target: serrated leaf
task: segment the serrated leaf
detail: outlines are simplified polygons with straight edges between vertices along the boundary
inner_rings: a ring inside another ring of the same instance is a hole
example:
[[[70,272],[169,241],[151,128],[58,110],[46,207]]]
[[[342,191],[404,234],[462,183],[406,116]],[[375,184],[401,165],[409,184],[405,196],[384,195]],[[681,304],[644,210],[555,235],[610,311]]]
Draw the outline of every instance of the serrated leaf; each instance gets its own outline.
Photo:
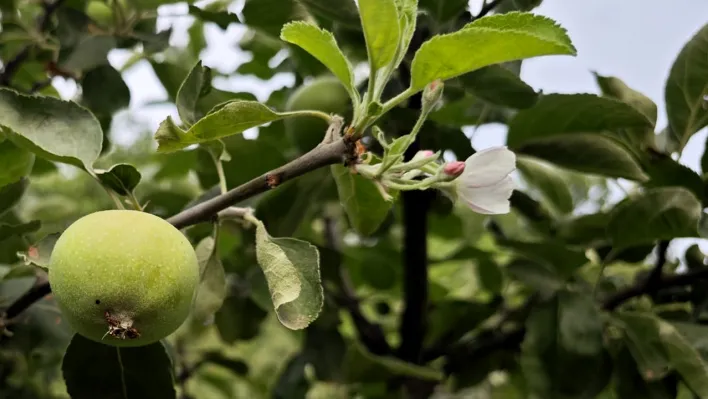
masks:
[[[102,148],[103,134],[100,124],[89,111],[75,103],[50,97],[28,96],[6,89],[0,89],[0,126],[11,132],[7,137],[16,144],[50,160],[72,164],[90,171],[94,162],[98,157]]]
[[[22,148],[18,147],[9,140],[0,141],[0,188],[18,181],[30,173],[34,164],[35,158],[34,154]]]
[[[332,165],[331,169],[337,188],[340,203],[344,208],[350,223],[355,230],[360,234],[367,236],[372,234],[378,229],[385,219],[393,204],[385,200],[378,189],[372,181],[358,174],[354,174],[346,167],[339,165]]]
[[[213,319],[214,314],[221,308],[227,293],[226,280],[225,272],[219,256],[217,241],[218,239],[218,234],[214,237],[206,237],[198,244],[195,250],[200,268],[200,283],[194,303],[193,314],[194,318],[204,324],[209,324]]]
[[[340,49],[332,33],[306,22],[297,21],[286,24],[282,29],[280,39],[298,46],[309,53],[323,64],[340,80],[352,97],[354,97],[356,90],[354,86],[354,76],[351,65]]]
[[[631,106],[619,100],[588,94],[544,94],[533,107],[519,111],[509,124],[507,142],[510,147],[518,147],[530,141],[568,133],[597,133],[619,129],[644,128],[652,128],[652,123],[646,116]]]
[[[82,88],[82,104],[91,110],[95,115],[102,116],[111,116],[116,112],[129,106],[131,97],[130,91],[127,85],[123,79],[121,73],[109,65],[101,65],[87,72],[83,77],[81,82]]]
[[[400,24],[394,22],[399,20],[398,12],[394,0],[359,0],[358,3],[360,16],[365,38],[367,45],[367,51],[372,68],[372,74],[378,70],[390,64],[393,60],[400,42]]]
[[[25,192],[29,184],[29,179],[25,177],[13,183],[4,186],[0,186],[0,215],[2,215],[7,211],[13,207],[21,198]]]
[[[416,53],[411,68],[411,88],[421,90],[429,83],[437,79],[446,80],[492,64],[546,55],[575,55],[576,51],[567,35],[566,31],[549,18],[525,13],[512,12],[507,14],[487,16],[466,25],[460,30],[449,34],[436,36],[424,43]]]
[[[675,60],[666,83],[665,94],[666,109],[668,116],[671,137],[678,145],[678,150],[683,149],[691,136],[708,124],[708,24],[706,24],[689,40],[680,52]]]
[[[530,86],[520,79],[519,76],[510,70],[500,65],[491,65],[463,75],[459,78],[465,89],[478,97],[494,104],[519,109],[529,108],[535,104],[539,96],[537,92]]]
[[[127,164],[117,164],[106,170],[98,169],[94,170],[101,183],[118,194],[124,196],[130,195],[141,180],[141,174],[133,165]]]
[[[290,116],[296,115],[298,112],[290,112],[278,113],[260,102],[236,100],[228,103],[201,119],[186,131],[177,126],[170,116],[163,121],[155,134],[155,138],[158,143],[158,152],[166,153],[176,151],[191,145],[218,139],[241,133],[250,128],[255,127]]]
[[[612,138],[599,134],[573,133],[575,134],[560,135],[529,141],[516,148],[515,153],[529,155],[550,162],[556,165],[581,172],[640,181],[645,181],[649,178],[642,169],[640,164],[628,150]]]
[[[41,222],[37,220],[34,220],[27,223],[17,224],[10,224],[0,223],[0,241],[9,238],[13,236],[20,236],[37,231],[41,226]]]
[[[539,190],[548,202],[550,202],[561,214],[570,213],[573,209],[573,200],[568,183],[565,180],[560,170],[546,163],[527,156],[521,156],[517,158],[517,167],[526,181]]]
[[[55,245],[61,234],[59,233],[53,233],[44,237],[29,247],[26,252],[20,252],[16,255],[23,261],[25,265],[32,265],[48,270],[50,265],[51,254]]]
[[[162,343],[158,342],[146,346],[123,348],[119,348],[95,342],[76,334],[67,349],[62,362],[62,371],[67,390],[72,399],[94,399],[98,397],[110,398],[118,397],[122,399],[153,398],[167,399],[176,397],[171,361]]]
[[[611,76],[604,76],[594,73],[596,80],[604,95],[627,103],[646,116],[647,119],[654,125],[657,119],[657,106],[650,98],[626,85],[623,81],[618,78]]]
[[[620,203],[612,212],[607,228],[607,232],[615,247],[629,247],[641,244],[651,243],[657,240],[665,240],[684,237],[699,237],[698,226],[702,213],[702,204],[689,190],[679,187],[667,187],[647,190]]]
[[[316,247],[307,242],[291,238],[274,238],[269,235],[263,223],[256,219],[252,219],[256,226],[256,256],[266,278],[274,307],[277,315],[282,324],[291,329],[296,330],[305,328],[317,318],[322,308],[324,301],[323,289],[320,280],[319,252]]]

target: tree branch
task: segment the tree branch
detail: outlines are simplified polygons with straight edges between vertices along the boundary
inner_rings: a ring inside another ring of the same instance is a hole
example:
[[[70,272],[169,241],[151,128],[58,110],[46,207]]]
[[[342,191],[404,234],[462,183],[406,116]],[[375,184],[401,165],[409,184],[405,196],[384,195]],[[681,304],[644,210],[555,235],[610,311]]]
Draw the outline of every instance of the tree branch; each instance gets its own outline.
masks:
[[[5,86],[9,86],[12,79],[22,65],[28,58],[32,49],[33,44],[27,45],[15,55],[15,57],[7,62],[3,70],[0,74],[0,85]],[[56,0],[52,3],[44,3],[43,7],[44,11],[38,22],[38,31],[43,32],[49,29],[52,17],[56,10],[63,4],[65,0]]]
[[[479,19],[487,15],[503,2],[505,0],[491,0],[493,1],[485,2],[479,13],[471,18],[472,21]]]
[[[202,222],[206,222],[214,215],[230,206],[273,188],[287,181],[322,167],[346,161],[354,151],[353,144],[341,138],[331,143],[318,146],[309,152],[294,160],[278,168],[266,173],[223,194],[187,209],[167,219],[169,223],[180,229]]]

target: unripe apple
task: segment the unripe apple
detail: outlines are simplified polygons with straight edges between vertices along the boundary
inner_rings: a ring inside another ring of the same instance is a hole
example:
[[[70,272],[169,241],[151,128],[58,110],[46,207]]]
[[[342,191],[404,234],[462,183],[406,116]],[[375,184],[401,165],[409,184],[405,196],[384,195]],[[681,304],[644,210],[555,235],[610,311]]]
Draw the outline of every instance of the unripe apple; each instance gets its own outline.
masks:
[[[286,111],[305,110],[314,110],[337,114],[346,118],[350,107],[350,99],[346,90],[336,77],[325,76],[316,78],[309,83],[300,87],[293,92],[286,105]],[[322,140],[328,127],[326,122],[321,119],[309,116],[308,115],[285,119],[286,134],[301,152],[307,152],[319,144]]]
[[[113,10],[111,6],[104,1],[93,0],[89,2],[86,6],[85,14],[100,26],[105,27],[112,26],[114,22],[113,17]]]
[[[51,255],[49,270],[49,283],[60,310],[70,325],[80,334],[95,341],[115,346],[142,346],[158,341],[175,331],[187,319],[200,277],[197,257],[190,243],[182,233],[163,219],[148,213],[129,210],[108,210],[90,214],[79,219],[66,229],[57,241]]]

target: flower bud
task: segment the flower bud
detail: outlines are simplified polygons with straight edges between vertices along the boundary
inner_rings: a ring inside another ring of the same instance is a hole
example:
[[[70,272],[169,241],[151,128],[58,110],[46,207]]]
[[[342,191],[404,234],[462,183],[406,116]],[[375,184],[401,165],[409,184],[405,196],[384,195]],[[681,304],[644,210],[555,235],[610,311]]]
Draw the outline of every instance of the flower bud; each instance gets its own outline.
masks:
[[[465,169],[465,162],[459,161],[456,161],[447,163],[443,166],[443,173],[448,176],[453,178],[457,177],[461,175]]]
[[[443,93],[444,85],[442,81],[438,79],[432,82],[426,86],[423,92],[422,97],[422,106],[424,110],[432,110],[432,108],[441,98]]]

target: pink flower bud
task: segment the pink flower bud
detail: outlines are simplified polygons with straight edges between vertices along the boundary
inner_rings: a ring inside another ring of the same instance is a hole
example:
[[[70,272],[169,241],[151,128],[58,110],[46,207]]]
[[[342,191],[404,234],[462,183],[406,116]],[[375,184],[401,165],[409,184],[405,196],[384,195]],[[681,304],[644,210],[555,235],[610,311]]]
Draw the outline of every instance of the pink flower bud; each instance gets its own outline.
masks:
[[[419,155],[424,158],[430,157],[434,155],[434,152],[431,150],[421,150],[423,151],[419,151]]]
[[[443,172],[447,175],[451,177],[457,177],[462,174],[465,168],[465,162],[459,161],[450,162],[445,164],[443,168]]]
[[[429,84],[425,87],[422,95],[423,108],[430,110],[440,99],[442,97],[444,86],[443,82],[440,80],[435,80]]]

